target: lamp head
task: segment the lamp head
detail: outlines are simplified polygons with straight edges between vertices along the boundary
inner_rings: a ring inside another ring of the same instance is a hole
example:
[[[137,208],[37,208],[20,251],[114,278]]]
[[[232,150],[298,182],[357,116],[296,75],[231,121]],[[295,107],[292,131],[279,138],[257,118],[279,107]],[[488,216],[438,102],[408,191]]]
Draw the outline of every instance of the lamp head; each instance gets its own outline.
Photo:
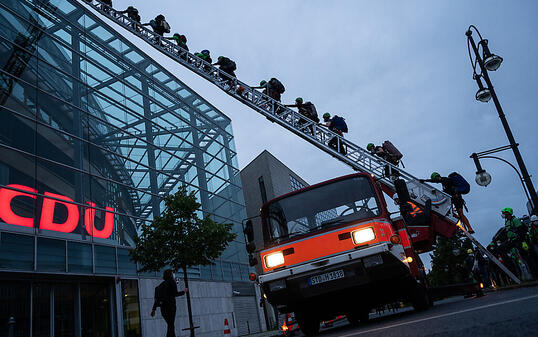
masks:
[[[488,102],[491,98],[492,97],[491,92],[489,89],[484,87],[481,80],[480,75],[474,73],[473,77],[477,83],[479,89],[476,94],[475,96],[476,100],[483,102]]]
[[[496,71],[500,66],[503,60],[503,58],[497,55],[491,53],[488,47],[488,41],[489,40],[485,39],[480,42],[481,46],[482,44],[483,51],[484,65],[488,71]]]
[[[485,187],[490,184],[492,179],[490,174],[484,170],[477,172],[475,179],[475,181],[479,186],[483,186]]]

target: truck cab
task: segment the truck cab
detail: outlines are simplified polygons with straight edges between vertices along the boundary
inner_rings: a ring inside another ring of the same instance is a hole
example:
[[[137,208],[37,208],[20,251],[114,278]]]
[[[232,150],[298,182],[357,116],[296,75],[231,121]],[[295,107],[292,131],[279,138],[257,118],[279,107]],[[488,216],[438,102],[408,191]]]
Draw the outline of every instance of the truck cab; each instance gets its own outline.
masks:
[[[370,310],[376,306],[401,300],[411,301],[417,309],[426,309],[430,304],[425,287],[421,284],[420,259],[414,252],[405,226],[402,221],[392,221],[380,186],[369,174],[357,173],[311,186],[276,198],[263,205],[261,211],[261,222],[263,237],[263,246],[254,251],[259,264],[257,279],[267,300],[282,313],[294,312],[300,328],[307,335],[315,335],[319,330],[319,322],[340,315],[346,315],[352,324],[367,320]]]

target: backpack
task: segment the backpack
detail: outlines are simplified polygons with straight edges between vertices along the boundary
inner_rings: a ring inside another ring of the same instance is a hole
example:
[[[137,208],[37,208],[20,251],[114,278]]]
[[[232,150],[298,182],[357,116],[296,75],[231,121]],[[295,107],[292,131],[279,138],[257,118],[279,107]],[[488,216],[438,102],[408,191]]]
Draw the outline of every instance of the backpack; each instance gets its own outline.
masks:
[[[223,71],[228,72],[232,72],[236,70],[236,63],[230,59],[226,57],[222,57],[220,64],[222,68]]]
[[[167,288],[165,280],[156,287],[155,288],[155,292],[154,294],[155,300],[158,305],[158,306],[162,306],[162,305],[166,298],[166,292]]]
[[[391,142],[387,140],[388,141],[383,142],[382,146],[383,150],[389,154],[394,160],[399,161],[403,156],[403,155]]]
[[[320,122],[317,112],[317,111],[314,105],[310,102],[307,102],[302,105],[304,105],[304,109],[308,112],[309,116],[307,116],[315,122],[318,123]]]
[[[470,185],[461,175],[456,172],[451,172],[448,177],[451,181],[456,191],[460,194],[466,194],[470,192]]]
[[[277,79],[272,77],[268,83],[270,88],[275,91],[279,93],[279,94],[283,94],[285,92],[285,88],[281,82]]]
[[[346,133],[348,132],[348,128],[344,118],[336,115],[334,115],[331,121],[331,127],[341,131],[341,132]]]

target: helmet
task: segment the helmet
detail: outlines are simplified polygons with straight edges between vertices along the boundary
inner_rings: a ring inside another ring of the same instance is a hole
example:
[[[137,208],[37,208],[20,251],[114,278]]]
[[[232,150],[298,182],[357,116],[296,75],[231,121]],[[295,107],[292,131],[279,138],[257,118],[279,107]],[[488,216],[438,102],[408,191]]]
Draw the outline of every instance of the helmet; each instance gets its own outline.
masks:
[[[178,33],[174,33],[173,38],[177,40],[180,40],[181,39],[181,35]]]
[[[220,56],[219,55],[218,60],[220,60],[224,57],[222,56]]]
[[[185,35],[180,35],[180,38],[182,42],[187,43],[187,39]]]
[[[301,103],[303,103],[303,99],[301,97],[297,97],[295,100],[295,102],[303,104]]]
[[[201,53],[205,55],[209,55],[210,53],[210,51],[208,50],[202,50]]]
[[[537,222],[538,220],[538,216],[537,216],[533,214],[530,218],[530,221],[533,222]]]
[[[369,150],[369,151],[373,149],[375,146],[373,143],[369,143],[367,146],[367,150]]]
[[[472,254],[473,252],[473,250],[472,249],[468,249],[467,252],[468,254]]]
[[[264,80],[260,81],[260,85],[259,83],[260,86],[264,86],[267,82]]]
[[[522,248],[526,251],[530,250],[529,249],[529,247],[527,243],[526,242],[522,242]]]
[[[508,214],[513,215],[513,209],[509,207],[506,207],[502,209],[501,212],[504,213],[510,213]]]
[[[329,119],[330,118],[330,114],[328,113],[324,113],[323,116],[324,119]]]
[[[437,172],[432,172],[431,177],[431,179],[437,179],[435,178],[442,176]]]
[[[164,15],[160,14],[154,19],[159,20],[165,20],[165,19]]]

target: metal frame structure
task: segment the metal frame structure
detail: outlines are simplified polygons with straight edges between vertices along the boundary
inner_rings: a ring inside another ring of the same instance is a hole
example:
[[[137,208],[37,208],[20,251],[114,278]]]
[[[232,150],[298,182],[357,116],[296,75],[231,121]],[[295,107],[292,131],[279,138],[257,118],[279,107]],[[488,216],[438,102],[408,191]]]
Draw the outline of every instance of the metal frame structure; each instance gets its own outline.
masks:
[[[212,83],[229,95],[305,140],[356,170],[369,173],[391,190],[395,190],[392,180],[384,174],[387,166],[391,173],[397,171],[400,178],[405,180],[413,200],[419,204],[424,205],[427,199],[432,199],[433,211],[456,222],[451,213],[451,201],[449,196],[436,188],[421,182],[415,177],[401,169],[378,157],[339,135],[318,124],[297,112],[224,72],[207,62],[159,35],[137,22],[132,20],[104,3],[81,1],[85,4],[145,41],[159,51]],[[342,154],[328,145],[333,138],[337,138],[336,149],[343,147],[347,148],[347,154]],[[238,91],[239,86],[245,90]]]

